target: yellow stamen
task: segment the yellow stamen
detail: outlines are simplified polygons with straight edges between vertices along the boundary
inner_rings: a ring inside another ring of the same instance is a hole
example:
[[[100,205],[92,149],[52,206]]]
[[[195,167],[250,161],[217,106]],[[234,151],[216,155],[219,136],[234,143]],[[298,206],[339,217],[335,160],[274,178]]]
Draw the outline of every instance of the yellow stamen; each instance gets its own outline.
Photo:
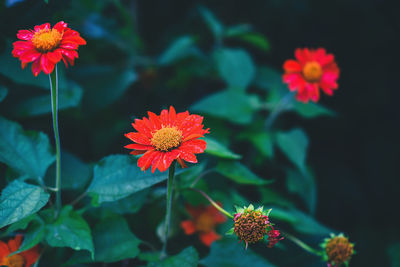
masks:
[[[23,267],[25,263],[25,261],[24,257],[18,254],[16,254],[10,257],[6,257],[2,263],[3,264],[6,266],[11,267]]]
[[[305,65],[303,68],[303,75],[306,81],[311,82],[318,82],[320,79],[323,73],[321,65],[317,62],[316,61],[312,61],[305,64]]]
[[[36,49],[41,52],[48,52],[53,50],[58,47],[62,39],[62,35],[58,30],[54,29],[45,29],[35,32],[35,33],[32,39],[32,42]]]
[[[157,149],[155,150],[163,151],[167,152],[174,148],[178,147],[181,144],[182,140],[182,133],[174,127],[166,127],[156,131],[153,135],[152,139],[151,140],[152,145]]]

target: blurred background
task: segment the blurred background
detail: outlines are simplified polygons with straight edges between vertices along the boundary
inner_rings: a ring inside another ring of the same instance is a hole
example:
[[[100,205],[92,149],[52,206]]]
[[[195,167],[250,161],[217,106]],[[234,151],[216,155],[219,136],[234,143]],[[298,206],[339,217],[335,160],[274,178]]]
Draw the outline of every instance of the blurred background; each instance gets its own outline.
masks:
[[[375,0],[351,0],[325,1],[313,0],[201,1],[187,0],[77,1],[3,0],[0,9],[0,84],[9,90],[0,108],[2,115],[18,121],[25,129],[42,130],[52,137],[49,110],[27,99],[36,99],[45,93],[42,89],[31,89],[32,83],[48,82],[45,75],[33,82],[28,69],[23,77],[11,68],[20,63],[10,55],[10,43],[16,40],[16,32],[46,22],[55,23],[64,19],[72,29],[78,30],[88,43],[79,49],[79,57],[75,67],[61,70],[68,78],[69,89],[65,91],[65,110],[60,112],[62,147],[87,162],[95,162],[109,154],[126,154],[124,147],[127,142],[121,133],[129,132],[132,118],[145,116],[148,109],[156,112],[173,104],[178,111],[189,109],[201,99],[226,87],[208,62],[208,55],[219,45],[204,19],[205,13],[210,12],[225,26],[246,25],[263,37],[255,45],[236,38],[227,38],[221,41],[227,47],[241,47],[249,53],[254,64],[282,72],[283,61],[294,57],[294,50],[299,47],[325,47],[328,53],[333,53],[340,69],[339,88],[332,97],[322,96],[320,104],[336,112],[336,116],[320,116],[310,119],[291,112],[282,113],[274,126],[284,129],[302,127],[309,139],[307,163],[312,169],[315,180],[316,202],[314,216],[318,221],[334,230],[345,233],[356,246],[357,255],[353,257],[350,266],[400,266],[400,221],[395,203],[399,202],[399,173],[397,163],[400,151],[397,99],[400,93],[398,86],[398,50],[400,46],[400,19],[395,1]],[[277,179],[277,191],[284,186],[282,173],[270,166],[271,160],[254,161],[254,168],[261,177]],[[250,126],[227,123],[229,134],[214,130],[220,140],[225,136],[237,136]],[[226,142],[235,153],[249,156],[247,144],[239,142]],[[299,258],[298,266],[323,266],[322,261]],[[166,53],[171,44],[180,38],[185,38],[177,49],[185,54],[174,52]],[[206,119],[210,128],[219,123],[212,115]],[[262,95],[256,87],[250,86],[247,91]],[[281,266],[295,266],[293,260]],[[277,256],[287,257],[285,253],[278,251]],[[278,151],[277,158],[283,157]]]

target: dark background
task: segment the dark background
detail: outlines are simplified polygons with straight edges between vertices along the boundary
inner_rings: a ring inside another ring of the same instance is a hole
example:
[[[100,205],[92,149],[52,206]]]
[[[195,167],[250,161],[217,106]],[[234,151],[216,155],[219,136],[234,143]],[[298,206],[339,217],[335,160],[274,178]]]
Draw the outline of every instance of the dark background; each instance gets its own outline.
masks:
[[[326,117],[310,120],[303,120],[284,115],[289,120],[298,120],[295,124],[302,125],[311,139],[308,161],[315,171],[318,185],[318,200],[316,218],[321,222],[350,236],[350,240],[356,244],[357,255],[353,258],[351,266],[389,266],[387,251],[388,246],[398,241],[400,233],[398,212],[399,174],[398,168],[400,136],[398,115],[399,77],[400,20],[398,14],[399,9],[393,1],[366,0],[360,1],[278,0],[260,1],[202,1],[226,26],[244,22],[253,25],[255,29],[268,37],[272,48],[268,54],[251,53],[255,62],[261,64],[266,63],[280,69],[285,59],[292,58],[296,47],[325,47],[327,51],[334,54],[340,70],[339,88],[333,97],[322,97],[321,103],[338,112],[339,116],[332,118]],[[148,0],[131,2],[136,13],[137,31],[146,44],[147,54],[157,53],[164,46],[169,34],[192,32],[198,18],[194,11],[200,2],[185,0],[177,1]],[[55,12],[62,18],[62,10],[68,7],[68,1],[54,2],[50,0],[49,5],[35,1],[27,1],[12,8],[0,18],[0,28],[1,40],[13,39],[17,30],[47,21],[51,21]],[[135,96],[133,103],[122,99],[120,105],[129,104],[125,111],[122,107],[119,114],[142,114],[144,110],[172,104],[181,110],[209,92],[181,93],[177,99],[164,100],[163,96],[150,91],[134,92],[130,90],[127,94]],[[80,144],[91,137],[88,128],[99,122],[94,122],[83,130],[82,135],[65,137],[64,143],[77,153],[80,147],[74,147],[74,143]],[[102,158],[101,152],[79,151],[84,159]],[[27,120],[22,124],[34,129],[35,120]],[[123,153],[119,146],[106,152],[113,153]],[[71,118],[64,128],[72,127],[73,123]],[[112,55],[101,55],[103,59],[112,58]],[[146,108],[137,106],[145,102]],[[51,136],[51,128],[45,131]],[[185,25],[184,20],[192,21]]]

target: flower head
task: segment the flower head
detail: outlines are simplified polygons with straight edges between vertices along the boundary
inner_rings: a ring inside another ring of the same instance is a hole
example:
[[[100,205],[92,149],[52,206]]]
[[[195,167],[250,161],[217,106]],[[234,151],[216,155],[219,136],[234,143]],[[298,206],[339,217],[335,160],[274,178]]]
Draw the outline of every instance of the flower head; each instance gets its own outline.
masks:
[[[307,102],[311,99],[312,101],[317,102],[320,96],[320,89],[326,94],[330,96],[333,94],[333,90],[338,88],[337,80],[339,76],[339,70],[332,54],[327,54],[325,48],[319,48],[315,50],[306,48],[302,49],[298,48],[295,52],[295,56],[296,60],[290,59],[285,61],[283,67],[285,72],[283,76],[283,81],[288,84],[289,89],[292,91],[297,91],[296,98],[300,101]]]
[[[203,153],[206,148],[206,141],[197,139],[208,133],[210,129],[203,129],[203,117],[194,114],[190,115],[188,111],[179,113],[176,113],[172,105],[169,110],[166,109],[162,110],[160,116],[148,111],[149,118],[137,119],[132,124],[133,128],[138,132],[131,132],[124,135],[135,143],[130,144],[124,147],[135,150],[130,153],[136,155],[143,154],[138,161],[138,165],[142,170],[146,170],[151,167],[152,173],[157,169],[162,172],[168,169],[175,158],[182,167],[186,167],[185,161],[192,163],[197,163],[196,153]]]
[[[267,240],[269,240],[268,247],[272,247],[280,240],[284,238],[280,236],[279,231],[274,229],[272,225],[269,220],[268,216],[271,210],[264,211],[262,206],[256,209],[251,204],[247,207],[241,208],[237,208],[237,212],[234,216],[234,226],[231,231],[238,237],[240,241],[244,241],[247,249],[249,243],[255,243],[259,241],[264,239],[265,236],[268,236]]]
[[[14,239],[10,239],[7,243],[0,241],[0,266],[19,267],[29,267],[36,262],[39,256],[39,247],[37,246],[23,252],[9,256],[9,255],[18,250],[21,244],[22,240],[22,235],[17,235]]]
[[[351,258],[355,253],[354,248],[354,244],[350,243],[347,237],[342,234],[337,235],[331,234],[331,238],[326,238],[321,246],[324,250],[323,260],[327,262],[329,266],[339,266],[342,264],[348,264]]]
[[[203,244],[210,246],[212,242],[221,238],[214,230],[217,224],[223,223],[227,220],[225,216],[220,213],[216,208],[211,205],[207,206],[208,207],[202,206],[194,207],[186,204],[186,209],[193,219],[187,220],[181,222],[181,226],[184,230],[185,234],[190,235],[196,232],[199,232],[199,237]]]
[[[34,30],[19,30],[17,36],[20,40],[13,43],[14,48],[12,52],[13,56],[20,59],[22,68],[26,67],[31,61],[32,63],[31,69],[35,77],[42,71],[47,74],[49,74],[53,71],[55,66],[59,61],[63,60],[64,64],[68,67],[68,63],[74,66],[74,61],[78,56],[77,50],[80,45],[85,45],[86,41],[82,38],[78,32],[70,29],[64,21],[59,21],[52,29],[49,23],[42,24],[34,27]]]

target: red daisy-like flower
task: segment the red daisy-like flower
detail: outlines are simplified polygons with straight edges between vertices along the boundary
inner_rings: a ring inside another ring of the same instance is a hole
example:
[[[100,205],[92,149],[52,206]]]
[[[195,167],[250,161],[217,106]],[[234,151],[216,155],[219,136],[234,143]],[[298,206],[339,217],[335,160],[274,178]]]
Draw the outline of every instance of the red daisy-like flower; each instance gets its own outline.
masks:
[[[72,66],[74,63],[75,58],[78,58],[77,48],[81,45],[85,45],[86,41],[82,38],[78,32],[67,27],[67,23],[60,21],[52,29],[49,23],[42,24],[34,27],[34,30],[19,30],[17,36],[21,41],[17,41],[13,43],[14,48],[12,52],[13,56],[20,59],[22,68],[26,67],[28,63],[32,62],[31,70],[36,77],[43,69],[44,73],[49,74],[53,71],[56,64],[62,60],[68,68],[68,63]]]
[[[197,139],[204,136],[204,134],[209,133],[209,129],[203,129],[203,117],[198,115],[190,114],[187,110],[186,112],[176,113],[172,105],[169,110],[165,109],[158,115],[148,111],[149,118],[137,119],[132,124],[133,128],[138,132],[131,132],[124,135],[135,143],[124,147],[135,150],[130,153],[136,155],[144,154],[139,159],[137,164],[142,170],[146,170],[152,165],[151,171],[153,172],[157,169],[162,172],[168,169],[175,158],[184,169],[186,166],[185,161],[192,163],[197,163],[196,153],[203,153],[206,148],[206,141]]]
[[[214,231],[217,224],[224,223],[227,219],[224,215],[219,212],[216,208],[211,205],[206,207],[201,205],[197,207],[192,206],[187,204],[186,207],[187,212],[191,215],[192,219],[190,220],[186,220],[181,222],[181,226],[185,233],[185,234],[190,235],[198,231],[201,242],[207,246],[209,246],[216,240],[220,239],[222,237]]]
[[[22,235],[16,235],[15,239],[11,239],[6,243],[0,240],[0,266],[21,267],[29,267],[36,262],[39,256],[39,246],[36,246],[30,249],[14,255],[10,256],[9,255],[14,252],[18,250],[22,242]]]
[[[319,101],[320,93],[320,89],[326,94],[330,96],[333,95],[333,91],[338,88],[337,80],[339,76],[339,69],[335,61],[333,54],[327,54],[325,48],[319,48],[315,50],[306,48],[302,49],[298,48],[295,52],[295,56],[296,60],[290,59],[285,61],[283,67],[285,71],[283,77],[283,81],[288,84],[289,89],[292,91],[297,91],[296,97],[298,101],[308,102],[310,99],[315,102]]]

